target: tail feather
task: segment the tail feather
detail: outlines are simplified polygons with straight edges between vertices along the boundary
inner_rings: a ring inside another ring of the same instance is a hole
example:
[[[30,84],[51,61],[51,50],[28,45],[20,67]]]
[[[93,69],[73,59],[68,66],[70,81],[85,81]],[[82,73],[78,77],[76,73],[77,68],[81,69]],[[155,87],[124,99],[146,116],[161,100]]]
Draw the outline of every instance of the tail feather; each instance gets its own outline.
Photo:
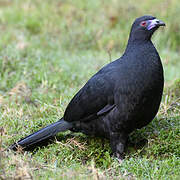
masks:
[[[9,149],[13,150],[17,150],[18,146],[22,146],[21,147],[26,149],[30,148],[35,145],[37,145],[43,141],[47,140],[53,137],[59,132],[62,132],[70,129],[74,126],[72,124],[68,122],[63,120],[64,119],[60,119],[60,120],[45,127],[36,132],[31,134],[15,143],[12,145],[11,145]]]

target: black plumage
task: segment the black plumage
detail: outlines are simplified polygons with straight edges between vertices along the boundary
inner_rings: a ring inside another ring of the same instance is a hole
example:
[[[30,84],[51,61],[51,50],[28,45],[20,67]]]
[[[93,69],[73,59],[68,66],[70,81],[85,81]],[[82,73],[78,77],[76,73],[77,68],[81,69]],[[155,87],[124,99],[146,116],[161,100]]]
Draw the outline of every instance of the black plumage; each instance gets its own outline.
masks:
[[[84,133],[88,135],[102,136],[110,139],[111,148],[114,155],[119,158],[122,158],[128,135],[135,129],[144,127],[146,125],[154,118],[158,110],[161,100],[164,82],[163,73],[163,69],[159,55],[156,49],[151,41],[151,37],[155,30],[160,26],[166,25],[161,21],[151,16],[143,16],[136,19],[133,24],[131,30],[127,46],[125,51],[122,57],[110,63],[97,72],[79,91],[73,98],[68,105],[65,111],[63,118],[56,122],[24,138],[11,146],[11,149],[16,149],[18,145],[28,150],[33,145],[39,145],[40,142],[54,136],[58,133],[69,129],[70,130]]]

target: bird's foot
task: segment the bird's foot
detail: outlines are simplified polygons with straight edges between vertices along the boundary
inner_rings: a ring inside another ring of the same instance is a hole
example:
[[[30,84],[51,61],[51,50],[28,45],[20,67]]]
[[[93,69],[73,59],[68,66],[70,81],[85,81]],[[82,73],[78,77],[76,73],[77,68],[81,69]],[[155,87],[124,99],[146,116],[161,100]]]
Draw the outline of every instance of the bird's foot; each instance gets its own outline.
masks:
[[[116,153],[118,152],[114,153],[113,152],[113,156],[119,163],[120,165],[122,163],[124,158],[124,154],[120,153]]]
[[[127,135],[122,133],[120,134],[116,133],[112,133],[111,136],[110,142],[112,151],[113,151],[113,156],[118,159],[119,163],[122,163],[122,161],[124,158],[124,153],[127,137]]]

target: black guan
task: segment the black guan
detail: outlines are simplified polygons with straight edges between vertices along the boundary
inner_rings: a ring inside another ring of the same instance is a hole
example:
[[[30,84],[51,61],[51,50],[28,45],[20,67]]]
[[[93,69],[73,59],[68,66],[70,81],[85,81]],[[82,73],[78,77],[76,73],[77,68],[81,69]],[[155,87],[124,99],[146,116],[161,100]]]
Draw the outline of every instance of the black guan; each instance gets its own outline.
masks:
[[[10,149],[17,150],[18,145],[28,151],[32,146],[38,146],[43,141],[45,141],[54,136],[59,132],[62,132],[68,130],[79,132],[89,135],[101,136],[109,139],[113,154],[118,158],[122,160],[128,135],[134,130],[145,126],[152,121],[158,111],[161,101],[164,83],[163,70],[162,64],[158,53],[151,40],[151,37],[156,30],[161,26],[165,26],[165,23],[152,16],[143,16],[136,19],[132,25],[127,46],[123,55],[118,59],[108,64],[101,69],[93,76],[86,83],[72,99],[68,105],[62,118],[58,121],[22,139],[10,146]]]

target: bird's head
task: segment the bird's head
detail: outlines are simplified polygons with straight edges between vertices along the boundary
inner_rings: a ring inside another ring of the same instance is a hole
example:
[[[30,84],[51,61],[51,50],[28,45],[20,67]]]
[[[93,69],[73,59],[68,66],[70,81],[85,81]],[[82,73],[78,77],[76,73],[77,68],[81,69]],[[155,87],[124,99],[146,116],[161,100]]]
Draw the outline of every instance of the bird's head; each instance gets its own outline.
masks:
[[[134,22],[131,29],[130,38],[134,40],[138,39],[139,40],[150,40],[153,33],[161,26],[165,26],[165,23],[163,21],[159,20],[155,17],[151,16],[143,16],[138,18],[134,21]]]

